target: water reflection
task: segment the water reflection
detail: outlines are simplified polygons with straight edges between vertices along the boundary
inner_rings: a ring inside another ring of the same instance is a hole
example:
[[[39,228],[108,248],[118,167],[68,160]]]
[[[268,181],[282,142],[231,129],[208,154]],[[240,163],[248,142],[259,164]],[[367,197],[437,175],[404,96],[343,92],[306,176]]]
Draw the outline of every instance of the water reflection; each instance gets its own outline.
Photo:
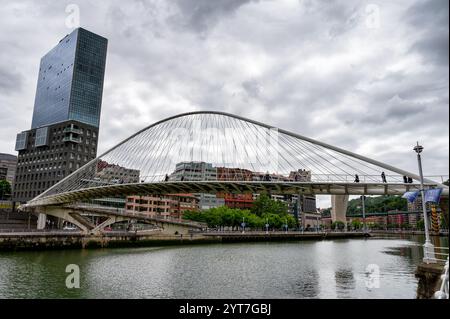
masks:
[[[225,244],[129,249],[81,250],[36,252],[0,253],[0,298],[414,298],[418,282],[413,273],[423,257],[423,238],[415,236],[407,238],[383,238],[276,243]],[[81,289],[66,289],[65,284],[65,266],[72,263],[79,264],[81,271]],[[376,265],[379,270],[379,288],[366,286],[369,278],[366,268],[370,265]],[[448,238],[440,238],[440,246],[448,245]]]
[[[351,295],[351,290],[355,290],[355,281],[354,277],[353,272],[352,270],[347,268],[348,269],[338,269],[335,273],[336,291],[338,299],[339,298],[349,298]]]
[[[314,269],[309,269],[298,276],[293,286],[293,290],[296,298],[317,298],[319,294],[319,276],[318,272]]]

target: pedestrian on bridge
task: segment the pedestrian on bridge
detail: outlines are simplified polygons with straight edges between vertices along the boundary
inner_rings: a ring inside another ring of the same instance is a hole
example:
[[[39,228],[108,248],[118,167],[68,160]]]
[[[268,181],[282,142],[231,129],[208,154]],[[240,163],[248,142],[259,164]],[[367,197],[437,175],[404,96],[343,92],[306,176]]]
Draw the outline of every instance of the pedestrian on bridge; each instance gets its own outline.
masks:
[[[381,174],[382,181],[383,183],[387,183],[386,178],[386,174],[385,176],[384,170]]]
[[[358,174],[355,174],[355,178],[354,182],[357,183],[361,182],[360,181]]]

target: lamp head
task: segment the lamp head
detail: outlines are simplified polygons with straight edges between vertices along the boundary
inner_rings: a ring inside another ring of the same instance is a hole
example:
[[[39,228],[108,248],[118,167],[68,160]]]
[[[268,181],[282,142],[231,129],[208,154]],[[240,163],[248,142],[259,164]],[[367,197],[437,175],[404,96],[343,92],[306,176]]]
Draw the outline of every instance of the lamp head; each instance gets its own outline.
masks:
[[[413,149],[416,153],[420,154],[423,150],[424,149],[423,146],[419,145],[418,141],[417,144]]]

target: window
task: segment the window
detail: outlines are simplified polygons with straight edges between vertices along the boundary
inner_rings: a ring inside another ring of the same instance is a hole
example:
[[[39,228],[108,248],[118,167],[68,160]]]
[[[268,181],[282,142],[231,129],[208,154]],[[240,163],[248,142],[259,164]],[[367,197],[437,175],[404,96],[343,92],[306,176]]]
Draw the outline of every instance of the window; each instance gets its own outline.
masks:
[[[47,139],[48,131],[48,127],[41,127],[43,128],[38,128],[36,131],[35,147],[37,147],[47,145]]]
[[[23,132],[18,134],[17,133],[15,149],[17,151],[21,150],[26,149],[27,141],[27,132]]]

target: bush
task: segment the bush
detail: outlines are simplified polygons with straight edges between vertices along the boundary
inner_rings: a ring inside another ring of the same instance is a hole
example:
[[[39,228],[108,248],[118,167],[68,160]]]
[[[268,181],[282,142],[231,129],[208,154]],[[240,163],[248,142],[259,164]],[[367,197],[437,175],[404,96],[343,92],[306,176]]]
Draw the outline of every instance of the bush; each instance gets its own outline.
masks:
[[[345,223],[341,221],[336,221],[331,224],[331,229],[334,230],[337,228],[339,230],[343,230],[345,227]]]

